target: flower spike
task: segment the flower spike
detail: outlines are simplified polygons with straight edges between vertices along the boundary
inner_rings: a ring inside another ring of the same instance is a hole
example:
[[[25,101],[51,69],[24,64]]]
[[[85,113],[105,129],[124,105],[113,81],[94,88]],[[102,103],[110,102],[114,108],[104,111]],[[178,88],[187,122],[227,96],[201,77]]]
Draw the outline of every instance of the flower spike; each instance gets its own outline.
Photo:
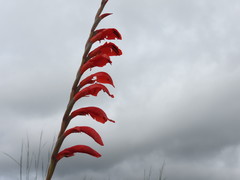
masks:
[[[97,29],[100,22],[106,17],[113,13],[102,13],[105,6],[108,0],[101,0],[100,6],[95,16],[94,23],[93,23],[90,31],[90,35],[85,45],[85,49],[82,56],[82,61],[77,73],[71,89],[69,101],[65,112],[62,119],[61,127],[59,130],[58,136],[56,140],[55,145],[53,148],[45,180],[51,180],[53,174],[56,168],[58,161],[65,157],[69,157],[74,156],[75,153],[85,153],[98,158],[102,155],[90,147],[85,145],[76,145],[65,149],[60,151],[64,141],[70,134],[75,133],[84,133],[91,137],[94,141],[100,145],[104,146],[101,136],[93,128],[86,126],[78,126],[71,128],[67,127],[71,122],[71,120],[77,116],[86,116],[88,115],[96,121],[104,124],[108,121],[115,123],[115,121],[109,119],[105,112],[101,109],[97,107],[92,106],[88,107],[84,107],[74,110],[73,109],[75,104],[80,98],[84,97],[93,96],[97,96],[101,90],[106,93],[111,97],[114,97],[109,91],[107,87],[102,84],[108,84],[114,86],[113,80],[109,74],[105,72],[97,72],[87,76],[82,80],[82,76],[86,71],[96,67],[103,67],[108,64],[112,64],[112,61],[110,59],[111,56],[118,56],[122,55],[122,51],[114,43],[110,42],[106,42],[94,49],[92,49],[93,44],[98,41],[107,40],[120,40],[123,38],[116,28],[109,28]]]

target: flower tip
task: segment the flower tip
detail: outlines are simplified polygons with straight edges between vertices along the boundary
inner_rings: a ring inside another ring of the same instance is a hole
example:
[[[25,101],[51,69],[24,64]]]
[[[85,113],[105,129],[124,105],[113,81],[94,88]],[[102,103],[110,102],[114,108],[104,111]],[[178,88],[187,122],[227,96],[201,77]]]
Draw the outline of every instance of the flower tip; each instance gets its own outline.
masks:
[[[101,15],[100,14],[99,18],[102,19],[108,16],[114,14],[112,13],[105,13]]]
[[[115,121],[110,119],[108,119],[110,122],[115,123]]]
[[[97,143],[100,144],[98,145],[104,146],[104,145],[103,141]]]
[[[99,158],[103,155],[99,154],[98,154],[94,157]]]

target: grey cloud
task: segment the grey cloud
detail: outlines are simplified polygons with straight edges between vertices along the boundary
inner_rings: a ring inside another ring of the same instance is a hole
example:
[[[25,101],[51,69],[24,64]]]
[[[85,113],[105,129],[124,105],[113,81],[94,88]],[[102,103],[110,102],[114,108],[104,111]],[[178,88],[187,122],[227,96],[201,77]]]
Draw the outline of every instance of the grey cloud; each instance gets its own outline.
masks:
[[[117,97],[113,100],[102,94],[100,98],[85,98],[75,107],[95,104],[104,108],[110,117],[116,120],[116,124],[99,125],[85,120],[72,122],[72,126],[80,122],[93,125],[97,128],[103,137],[105,144],[104,148],[97,146],[85,136],[73,136],[64,146],[75,144],[80,142],[91,145],[102,153],[103,157],[97,160],[89,156],[79,155],[75,158],[64,159],[57,168],[55,179],[83,179],[85,175],[89,178],[98,179],[138,179],[143,178],[144,170],[148,170],[152,166],[153,179],[158,176],[158,172],[164,160],[166,160],[165,175],[169,179],[187,180],[194,179],[210,179],[214,180],[239,179],[239,121],[239,58],[239,2],[235,0],[225,1],[185,1],[134,1],[128,2],[123,1],[109,1],[105,11],[115,13],[102,23],[100,27],[116,27],[123,35],[123,41],[116,42],[124,53],[123,57],[113,57],[113,65],[103,68],[112,75],[116,85],[116,89],[110,89]],[[60,120],[68,99],[70,88],[81,59],[81,55],[91,22],[97,8],[97,3],[87,1],[81,2],[73,0],[67,3],[58,1],[46,1],[36,2],[24,0],[20,2],[13,0],[1,3],[0,55],[1,121],[5,125],[0,127],[0,133],[1,151],[8,152],[18,158],[22,139],[26,136],[26,132],[31,135],[32,150],[36,151],[40,132],[42,128],[48,147],[60,124]],[[17,174],[17,167],[4,156],[0,156],[0,179],[17,179],[10,174]],[[47,146],[42,155],[47,156]]]

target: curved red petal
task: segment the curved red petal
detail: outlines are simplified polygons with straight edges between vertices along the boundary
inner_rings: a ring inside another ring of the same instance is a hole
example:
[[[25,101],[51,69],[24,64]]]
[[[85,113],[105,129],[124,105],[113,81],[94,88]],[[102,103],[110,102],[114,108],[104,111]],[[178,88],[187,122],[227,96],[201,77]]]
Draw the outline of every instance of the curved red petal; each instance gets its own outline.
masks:
[[[113,43],[110,42],[106,42],[106,43],[98,47],[92,51],[88,54],[88,57],[91,58],[98,55],[103,54],[105,54],[109,56],[117,56],[122,55],[122,51]]]
[[[96,82],[108,84],[112,85],[114,87],[113,81],[111,77],[108,73],[104,72],[98,72],[96,73],[95,73],[87,77],[80,82],[80,87],[82,87],[86,85],[87,84],[92,84]]]
[[[102,67],[106,65],[108,63],[112,64],[112,61],[111,61],[109,56],[105,54],[100,54],[96,56],[95,56],[90,59],[84,64],[83,65],[80,70],[81,75],[82,74],[87,70],[94,67]]]
[[[108,118],[105,112],[101,109],[97,107],[83,107],[85,108],[81,108],[76,110],[72,112],[70,116],[73,118],[79,115],[86,116],[84,115],[89,115],[94,119],[99,122],[104,123],[107,121],[116,122]]]
[[[82,132],[88,135],[94,139],[97,143],[103,146],[104,145],[100,135],[92,128],[87,126],[76,126],[76,127],[69,129],[66,131],[65,130],[64,137],[65,137],[69,135],[69,134],[76,133],[80,133]]]
[[[96,151],[90,147],[85,145],[76,145],[65,149],[57,154],[56,158],[58,161],[64,157],[69,157],[74,156],[75,153],[85,153],[98,158],[101,157],[101,154],[100,154]]]
[[[113,28],[110,28],[106,29],[100,29],[95,31],[95,35],[89,40],[93,43],[97,41],[100,41],[106,39],[110,40],[117,39],[121,40],[122,38],[121,34],[119,33],[117,29]]]
[[[103,90],[105,92],[111,97],[114,98],[114,97],[104,85],[100,84],[95,84],[91,85],[87,87],[86,87],[81,90],[74,96],[74,100],[76,101],[81,98],[89,95],[96,96],[98,95],[99,91]]]
[[[108,16],[114,14],[112,13],[106,13],[102,14],[98,17],[101,19],[102,19]]]

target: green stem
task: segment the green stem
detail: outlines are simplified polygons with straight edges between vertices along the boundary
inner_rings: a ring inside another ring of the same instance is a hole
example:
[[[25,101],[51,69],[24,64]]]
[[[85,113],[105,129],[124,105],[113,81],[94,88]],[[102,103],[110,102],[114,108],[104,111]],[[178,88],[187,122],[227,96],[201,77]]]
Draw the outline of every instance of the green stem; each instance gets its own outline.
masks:
[[[93,37],[94,33],[95,30],[101,20],[99,17],[103,10],[107,2],[107,0],[102,0],[100,7],[97,12],[95,18],[94,24],[92,26],[89,37],[87,41],[85,46],[85,50],[82,58],[82,62],[78,70],[75,81],[74,81],[71,92],[69,101],[65,112],[62,121],[61,126],[56,143],[53,150],[47,172],[46,180],[51,180],[52,177],[56,167],[58,161],[56,158],[57,154],[58,154],[64,140],[64,136],[63,135],[68,126],[68,125],[70,121],[70,116],[69,116],[75,103],[74,98],[74,97],[79,90],[80,88],[78,85],[82,75],[81,76],[80,70],[83,64],[87,62],[87,56],[92,46],[92,44],[89,40]]]

